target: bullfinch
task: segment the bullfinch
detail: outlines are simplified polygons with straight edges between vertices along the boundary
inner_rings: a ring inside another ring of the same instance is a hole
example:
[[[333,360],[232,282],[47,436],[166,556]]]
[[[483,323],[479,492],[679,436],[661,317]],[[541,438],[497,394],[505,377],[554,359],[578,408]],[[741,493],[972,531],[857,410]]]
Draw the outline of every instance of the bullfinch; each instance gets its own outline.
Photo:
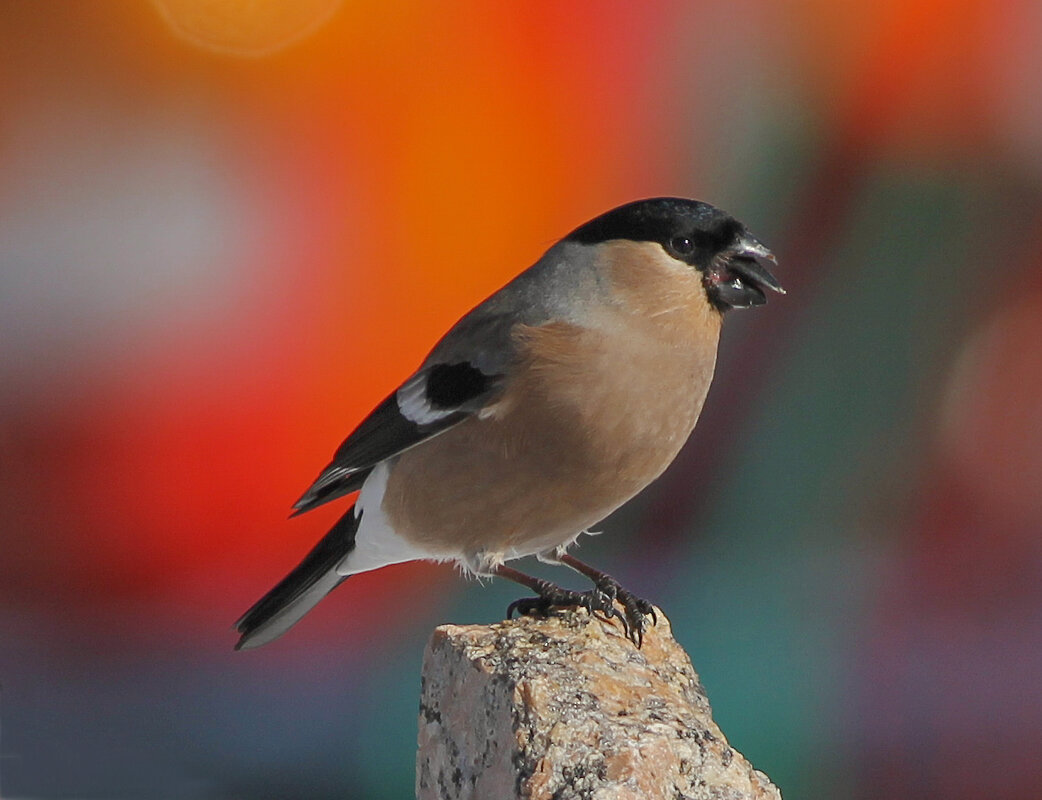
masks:
[[[579,536],[642,490],[672,462],[698,420],[713,375],[722,320],[727,310],[765,304],[765,290],[784,291],[769,269],[776,258],[741,222],[710,204],[683,198],[656,198],[627,203],[583,224],[551,247],[537,262],[460,319],[436,345],[417,370],[361,422],[294,506],[296,515],[357,491],[356,501],[300,564],[237,621],[238,649],[260,646],[284,634],[326,595],[353,574],[415,559],[456,562],[467,574],[504,577],[525,586],[536,595],[511,604],[508,612],[545,614],[558,607],[581,607],[616,618],[638,648],[654,611],[650,603],[625,590],[614,579],[566,552]],[[573,568],[593,581],[590,592],[571,591],[511,568],[507,562],[528,556]]]

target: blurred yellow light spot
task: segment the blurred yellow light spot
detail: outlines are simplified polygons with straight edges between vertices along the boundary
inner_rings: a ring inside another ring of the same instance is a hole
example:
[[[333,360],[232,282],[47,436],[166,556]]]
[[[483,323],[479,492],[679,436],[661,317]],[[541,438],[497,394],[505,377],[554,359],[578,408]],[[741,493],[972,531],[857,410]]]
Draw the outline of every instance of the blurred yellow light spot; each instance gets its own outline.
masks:
[[[249,57],[260,57],[279,51],[311,34],[330,18],[342,0],[151,0],[161,15],[177,35],[197,46],[226,54]]]

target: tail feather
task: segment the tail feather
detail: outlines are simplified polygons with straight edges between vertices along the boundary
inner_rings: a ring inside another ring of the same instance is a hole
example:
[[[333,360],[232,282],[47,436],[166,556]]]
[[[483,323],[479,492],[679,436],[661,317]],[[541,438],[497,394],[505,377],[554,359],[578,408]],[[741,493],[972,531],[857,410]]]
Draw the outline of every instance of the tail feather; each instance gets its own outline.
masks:
[[[348,577],[337,573],[335,568],[354,548],[360,516],[356,518],[353,505],[347,512],[307,555],[300,564],[244,614],[234,625],[241,636],[234,649],[248,649],[265,644],[279,637],[297,622],[324,597]]]

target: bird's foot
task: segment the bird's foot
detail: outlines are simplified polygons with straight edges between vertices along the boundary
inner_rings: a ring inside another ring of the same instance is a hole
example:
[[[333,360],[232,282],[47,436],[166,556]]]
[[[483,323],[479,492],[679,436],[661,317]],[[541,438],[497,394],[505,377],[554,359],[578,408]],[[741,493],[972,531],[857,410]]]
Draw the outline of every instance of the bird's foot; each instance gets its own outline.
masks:
[[[599,613],[609,619],[614,618],[620,620],[629,637],[630,626],[626,619],[619,611],[613,603],[615,595],[610,595],[597,588],[585,592],[581,592],[565,589],[547,581],[541,581],[537,589],[539,596],[519,599],[513,602],[507,607],[507,619],[512,618],[514,614],[547,617],[557,608],[584,608],[591,613]]]
[[[644,634],[648,627],[649,616],[652,624],[657,624],[657,617],[653,605],[648,601],[638,597],[622,587],[615,579],[608,575],[604,574],[595,581],[597,592],[613,601],[617,600],[624,610],[624,616],[620,616],[624,624],[627,637],[635,644],[638,649],[642,646]]]

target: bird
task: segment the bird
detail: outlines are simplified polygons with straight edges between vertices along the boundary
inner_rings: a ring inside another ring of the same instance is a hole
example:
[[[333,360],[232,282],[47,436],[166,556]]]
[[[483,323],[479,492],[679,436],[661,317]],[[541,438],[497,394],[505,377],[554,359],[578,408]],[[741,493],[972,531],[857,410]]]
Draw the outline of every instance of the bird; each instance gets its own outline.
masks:
[[[677,197],[657,197],[625,203],[584,223],[554,244],[531,266],[462,317],[435,345],[416,371],[359,423],[293,508],[293,517],[358,491],[355,501],[297,567],[236,621],[237,650],[257,647],[278,638],[351,575],[411,560],[454,562],[468,575],[510,579],[535,593],[512,603],[506,613],[541,615],[578,606],[619,621],[624,633],[639,649],[649,625],[657,621],[652,604],[626,590],[614,578],[569,554],[568,549],[584,533],[655,480],[675,458],[697,422],[713,377],[722,320],[728,310],[764,305],[767,290],[785,294],[770,269],[778,263],[772,252],[737,219],[707,202]],[[593,581],[591,591],[572,591],[506,564],[526,556],[571,568]]]

